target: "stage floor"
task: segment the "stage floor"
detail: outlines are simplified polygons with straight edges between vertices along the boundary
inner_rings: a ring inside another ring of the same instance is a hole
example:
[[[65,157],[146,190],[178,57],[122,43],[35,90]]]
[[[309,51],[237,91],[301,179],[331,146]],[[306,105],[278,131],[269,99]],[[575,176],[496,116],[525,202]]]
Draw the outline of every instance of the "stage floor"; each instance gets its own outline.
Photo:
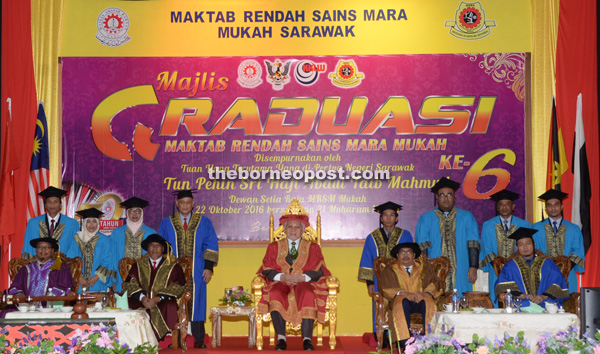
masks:
[[[229,353],[254,352],[258,352],[256,348],[248,348],[248,337],[223,337],[221,347],[212,348],[211,343],[212,338],[208,339],[206,349],[197,349],[193,348],[193,337],[188,336],[187,341],[188,349],[187,353],[224,354]],[[316,352],[336,354],[352,353],[354,354],[374,352],[376,348],[366,343],[367,340],[363,341],[363,337],[358,336],[354,337],[337,337],[337,344],[335,350],[329,350],[327,337],[323,339],[324,345],[320,347],[316,345],[316,338],[313,343]],[[304,352],[302,349],[302,341],[300,337],[296,336],[291,336],[287,338],[288,344],[287,352]],[[171,338],[167,337],[163,342],[159,343],[159,347],[164,349],[160,350],[160,354],[170,354],[181,353],[180,349],[166,349],[171,342]],[[270,352],[274,351],[274,346],[268,345],[268,337],[264,338],[266,344],[263,348],[262,352]]]

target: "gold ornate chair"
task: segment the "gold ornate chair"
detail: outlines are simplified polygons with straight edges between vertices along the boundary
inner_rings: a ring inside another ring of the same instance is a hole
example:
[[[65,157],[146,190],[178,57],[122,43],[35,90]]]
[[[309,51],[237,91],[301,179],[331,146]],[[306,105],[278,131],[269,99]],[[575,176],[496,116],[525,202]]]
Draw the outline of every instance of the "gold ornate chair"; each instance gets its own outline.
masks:
[[[563,301],[563,306],[565,311],[576,314],[580,318],[581,314],[580,295],[579,293],[571,293],[569,299]],[[563,255],[556,257],[546,257],[552,260],[557,266],[561,272],[567,283],[568,288],[568,278],[571,268],[571,262],[568,257]],[[492,263],[496,275],[499,276],[502,269],[506,263],[516,257],[519,254],[516,252],[508,258],[496,257]],[[504,307],[504,303],[506,295],[504,292],[499,295],[499,307]],[[537,255],[546,255],[539,250],[535,250]],[[494,289],[490,289],[490,292],[493,293]]]
[[[380,289],[372,295],[375,302],[376,318],[377,350],[380,351],[383,340],[384,325],[389,323],[389,307],[388,300],[384,298],[383,293]],[[429,262],[433,267],[435,273],[441,281],[444,289],[445,287],[445,279],[449,271],[450,264],[448,259],[444,256],[433,259],[429,258],[423,254],[420,258],[422,262]],[[383,269],[397,263],[397,259],[393,258],[377,257],[374,261],[374,272],[379,280]],[[419,314],[411,314],[411,332],[417,332],[422,333],[424,329],[422,318]],[[437,310],[443,310],[443,305],[447,299],[442,294],[436,301]],[[380,288],[379,283],[377,288]]]
[[[252,286],[254,297],[254,301],[256,312],[257,336],[256,341],[257,349],[262,351],[263,345],[263,326],[269,322],[269,336],[271,345],[275,345],[275,333],[269,312],[265,313],[260,313],[258,305],[263,293],[263,289],[266,285],[266,278],[261,275],[256,275],[252,281]],[[329,344],[331,350],[335,349],[336,343],[337,303],[337,295],[339,288],[339,281],[337,277],[333,276],[329,276],[326,280],[328,291],[328,295],[326,303],[326,310],[325,321],[329,326]],[[316,230],[310,226],[305,228],[304,234],[302,236],[304,239],[321,245],[321,218],[318,211],[316,226]],[[269,238],[270,242],[278,241],[286,237],[282,226],[274,230],[274,221],[272,211],[270,215]],[[323,325],[316,320],[317,330],[317,346],[323,346]],[[291,333],[300,333],[300,326],[295,327],[288,323],[286,332]]]
[[[72,258],[67,258],[66,255],[59,251],[60,260],[69,267],[74,281],[74,284],[71,290],[77,293],[79,288],[79,279],[82,273],[83,262],[82,258],[78,257]],[[35,256],[27,260],[24,260],[20,258],[14,258],[10,260],[8,265],[9,275],[11,282],[12,282],[20,269],[30,263],[34,262],[38,259]],[[57,258],[58,254],[53,256],[53,260]]]
[[[186,339],[189,320],[189,303],[192,297],[189,283],[186,284],[186,289],[178,301],[178,316],[179,320],[175,327],[171,332],[172,338],[172,345],[173,349],[177,349],[181,346],[182,351],[187,351]],[[148,258],[148,254],[146,254],[136,260],[126,257],[119,261],[119,273],[124,283],[131,268],[136,262],[145,258]],[[182,267],[186,281],[191,278],[193,269],[193,263],[191,257],[179,257],[174,260]]]

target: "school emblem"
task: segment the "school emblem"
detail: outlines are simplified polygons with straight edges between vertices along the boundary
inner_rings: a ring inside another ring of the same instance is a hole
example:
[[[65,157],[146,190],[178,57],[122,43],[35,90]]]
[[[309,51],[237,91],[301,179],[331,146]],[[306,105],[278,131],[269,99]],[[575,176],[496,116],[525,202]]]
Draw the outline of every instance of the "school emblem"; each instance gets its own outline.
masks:
[[[344,88],[348,88],[353,87],[359,85],[361,81],[364,77],[364,74],[359,72],[356,65],[353,60],[339,60],[335,72],[329,73],[329,77],[334,85]]]
[[[98,32],[96,35],[97,40],[102,44],[106,46],[111,46],[113,47],[120,46],[132,39],[127,34],[130,24],[127,14],[119,8],[107,8],[99,14],[97,21],[97,26]]]
[[[461,2],[458,9],[455,14],[455,21],[447,20],[444,27],[450,27],[450,34],[458,39],[469,40],[476,40],[481,39],[491,34],[491,27],[496,27],[496,24],[494,20],[486,20],[485,16],[485,12],[480,2]]]
[[[298,83],[304,86],[310,86],[314,84],[318,79],[319,73],[327,71],[327,65],[324,63],[315,63],[309,60],[301,60],[296,66],[294,72],[294,77]]]
[[[263,82],[261,78],[262,74],[262,69],[259,63],[255,60],[250,59],[244,61],[239,65],[238,70],[238,83],[242,86],[248,88],[253,88],[259,86]]]
[[[284,85],[290,81],[290,72],[291,60],[283,63],[277,58],[274,63],[267,60],[264,61],[267,67],[267,80],[271,83],[274,90],[282,90]]]

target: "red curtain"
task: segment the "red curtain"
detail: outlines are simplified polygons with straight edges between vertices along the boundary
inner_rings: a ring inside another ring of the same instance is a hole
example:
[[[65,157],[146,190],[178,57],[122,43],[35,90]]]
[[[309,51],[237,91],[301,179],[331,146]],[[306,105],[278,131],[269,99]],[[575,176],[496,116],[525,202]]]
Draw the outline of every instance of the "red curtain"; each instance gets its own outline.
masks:
[[[30,1],[16,0],[2,0],[2,7],[1,105],[2,140],[2,168],[0,202],[0,289],[8,288],[8,243],[11,242],[11,257],[20,257],[27,218],[27,192],[37,110],[37,103],[32,52],[31,29],[31,14]],[[12,121],[10,116],[7,98],[11,100]]]
[[[560,5],[556,63],[556,106],[558,119],[562,128],[567,160],[571,163],[576,118],[576,103],[578,94],[582,92],[583,102],[583,121],[585,129],[585,137],[592,189],[591,210],[592,223],[591,228],[591,235],[592,243],[585,260],[585,272],[582,279],[582,286],[600,286],[600,224],[597,219],[600,214],[600,176],[598,135],[597,58],[597,44],[596,1],[588,0],[561,0]],[[573,175],[570,169],[562,177],[562,190],[571,194],[573,183]],[[565,199],[564,215],[566,219],[571,220],[571,210],[570,199]]]

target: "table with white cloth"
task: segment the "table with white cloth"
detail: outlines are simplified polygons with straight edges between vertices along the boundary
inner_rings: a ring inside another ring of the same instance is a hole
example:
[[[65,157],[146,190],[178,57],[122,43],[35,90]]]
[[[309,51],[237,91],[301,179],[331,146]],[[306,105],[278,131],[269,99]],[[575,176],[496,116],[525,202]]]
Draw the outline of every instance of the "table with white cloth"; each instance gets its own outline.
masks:
[[[117,336],[121,344],[126,344],[131,348],[147,343],[153,346],[159,345],[153,331],[148,314],[142,310],[104,310],[98,311],[88,312],[89,319],[105,319],[110,320],[114,319],[117,329]],[[6,319],[16,319],[40,321],[45,319],[50,320],[57,320],[61,319],[70,320],[72,312],[61,312],[57,310],[53,312],[36,312],[38,311],[22,312],[18,311],[14,312],[10,312],[6,314]]]
[[[576,314],[568,313],[559,313],[555,314],[541,313],[526,313],[522,312],[516,313],[476,313],[469,311],[462,311],[458,313],[438,312],[434,315],[431,323],[432,333],[437,334],[447,331],[450,327],[454,327],[454,332],[453,337],[461,339],[466,343],[472,342],[473,334],[487,338],[493,341],[495,337],[503,338],[505,332],[512,336],[516,336],[519,331],[524,331],[524,337],[531,348],[535,348],[538,338],[544,333],[556,334],[557,332],[566,330],[571,325],[577,325],[578,329],[580,322]]]

